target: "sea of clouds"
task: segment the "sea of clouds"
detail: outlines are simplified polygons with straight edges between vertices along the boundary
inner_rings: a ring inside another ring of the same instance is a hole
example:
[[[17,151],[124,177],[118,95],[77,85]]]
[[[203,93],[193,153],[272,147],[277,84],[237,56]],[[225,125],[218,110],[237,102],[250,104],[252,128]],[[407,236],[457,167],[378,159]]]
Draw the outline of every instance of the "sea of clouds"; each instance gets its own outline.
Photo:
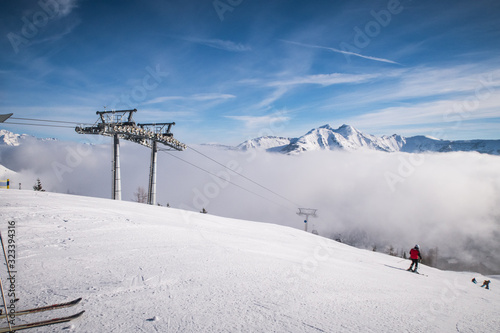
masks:
[[[317,209],[317,217],[309,217],[308,230],[317,230],[320,235],[342,240],[360,247],[384,249],[391,246],[400,251],[407,250],[418,242],[423,249],[437,248],[442,258],[454,258],[469,264],[483,264],[494,272],[500,272],[500,262],[496,255],[500,248],[500,156],[466,152],[421,154],[389,153],[370,151],[321,151],[292,156],[256,150],[243,151],[210,146],[193,146],[182,152],[159,151],[157,171],[157,203],[194,211],[206,209],[209,214],[273,223],[304,229],[304,217],[296,214],[299,207]],[[112,152],[111,139],[100,137],[93,142],[81,143],[54,141],[35,141],[15,147],[0,145],[0,164],[17,173],[11,176],[11,187],[31,190],[38,177],[47,191],[105,198],[111,198],[111,184]],[[151,150],[128,142],[122,142],[120,147],[122,190],[122,200],[135,200],[140,187],[147,191]]]

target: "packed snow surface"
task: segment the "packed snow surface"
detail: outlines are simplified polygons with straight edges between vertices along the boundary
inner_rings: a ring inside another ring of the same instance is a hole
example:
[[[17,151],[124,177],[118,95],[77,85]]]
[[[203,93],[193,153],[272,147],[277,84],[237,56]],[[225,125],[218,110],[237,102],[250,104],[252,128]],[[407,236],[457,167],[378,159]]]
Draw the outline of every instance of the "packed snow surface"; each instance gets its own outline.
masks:
[[[408,260],[355,248],[296,229],[270,224],[231,219],[157,206],[43,192],[11,190],[0,190],[0,228],[5,239],[15,239],[15,289],[18,309],[41,306],[83,297],[83,301],[76,307],[16,318],[16,323],[86,311],[83,317],[73,323],[38,329],[33,332],[141,332],[498,332],[500,302],[499,281],[492,279],[490,291],[479,286],[486,277],[477,274],[442,271],[424,266],[420,267],[421,276],[404,270],[410,265]],[[15,237],[7,237],[9,220],[14,227]],[[5,286],[7,272],[2,264],[1,276]],[[479,281],[479,285],[471,282],[473,276]]]

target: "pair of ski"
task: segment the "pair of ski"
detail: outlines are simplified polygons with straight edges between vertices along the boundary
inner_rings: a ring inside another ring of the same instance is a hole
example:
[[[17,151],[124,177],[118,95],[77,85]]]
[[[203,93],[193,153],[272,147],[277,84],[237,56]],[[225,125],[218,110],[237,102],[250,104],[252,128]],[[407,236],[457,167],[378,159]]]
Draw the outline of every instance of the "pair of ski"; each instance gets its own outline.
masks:
[[[78,318],[82,316],[85,311],[78,312],[80,313],[69,316],[40,321],[24,324],[15,325],[10,327],[0,327],[0,333],[7,332],[12,332],[31,328],[40,327],[62,323],[69,322]],[[48,311],[74,306],[78,304],[83,298],[79,298],[69,302],[55,304],[47,306],[24,310],[18,311],[15,312],[15,316],[27,315],[30,314]],[[0,318],[5,318],[9,316],[6,314],[0,314]]]
[[[406,270],[406,271],[414,273],[418,275],[420,275],[428,277],[428,275],[420,273],[417,271],[410,270]]]

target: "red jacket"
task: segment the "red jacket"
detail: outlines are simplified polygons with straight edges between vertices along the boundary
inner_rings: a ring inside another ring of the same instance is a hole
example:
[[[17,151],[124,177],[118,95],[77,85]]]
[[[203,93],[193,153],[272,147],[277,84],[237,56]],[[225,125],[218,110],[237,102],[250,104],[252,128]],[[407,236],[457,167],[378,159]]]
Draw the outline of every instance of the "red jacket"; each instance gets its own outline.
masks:
[[[415,248],[412,248],[410,251],[410,258],[413,259],[420,259],[421,257],[419,250]]]

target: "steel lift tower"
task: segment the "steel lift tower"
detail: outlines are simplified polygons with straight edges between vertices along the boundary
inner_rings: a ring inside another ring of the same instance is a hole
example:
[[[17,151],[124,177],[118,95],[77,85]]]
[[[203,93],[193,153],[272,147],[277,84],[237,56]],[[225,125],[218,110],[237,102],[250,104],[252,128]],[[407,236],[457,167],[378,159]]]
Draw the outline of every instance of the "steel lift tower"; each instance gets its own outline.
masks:
[[[166,146],[172,150],[182,151],[187,147],[174,138],[170,128],[176,123],[160,123],[136,124],[133,118],[133,113],[137,112],[137,108],[132,110],[102,111],[95,112],[99,117],[95,124],[89,127],[78,126],[74,130],[80,134],[88,134],[101,135],[113,137],[113,162],[112,171],[113,175],[112,194],[112,198],[116,200],[121,200],[121,185],[120,172],[119,149],[119,138],[137,143],[152,149],[149,178],[148,203],[152,205],[156,204],[156,184],[157,144],[160,143]]]
[[[316,217],[317,217],[317,213],[316,215],[317,209],[305,208],[299,208],[299,213],[298,211],[297,215],[302,216],[306,216],[306,218],[304,221],[304,231],[308,232],[307,231],[307,226],[308,224],[309,216]]]

